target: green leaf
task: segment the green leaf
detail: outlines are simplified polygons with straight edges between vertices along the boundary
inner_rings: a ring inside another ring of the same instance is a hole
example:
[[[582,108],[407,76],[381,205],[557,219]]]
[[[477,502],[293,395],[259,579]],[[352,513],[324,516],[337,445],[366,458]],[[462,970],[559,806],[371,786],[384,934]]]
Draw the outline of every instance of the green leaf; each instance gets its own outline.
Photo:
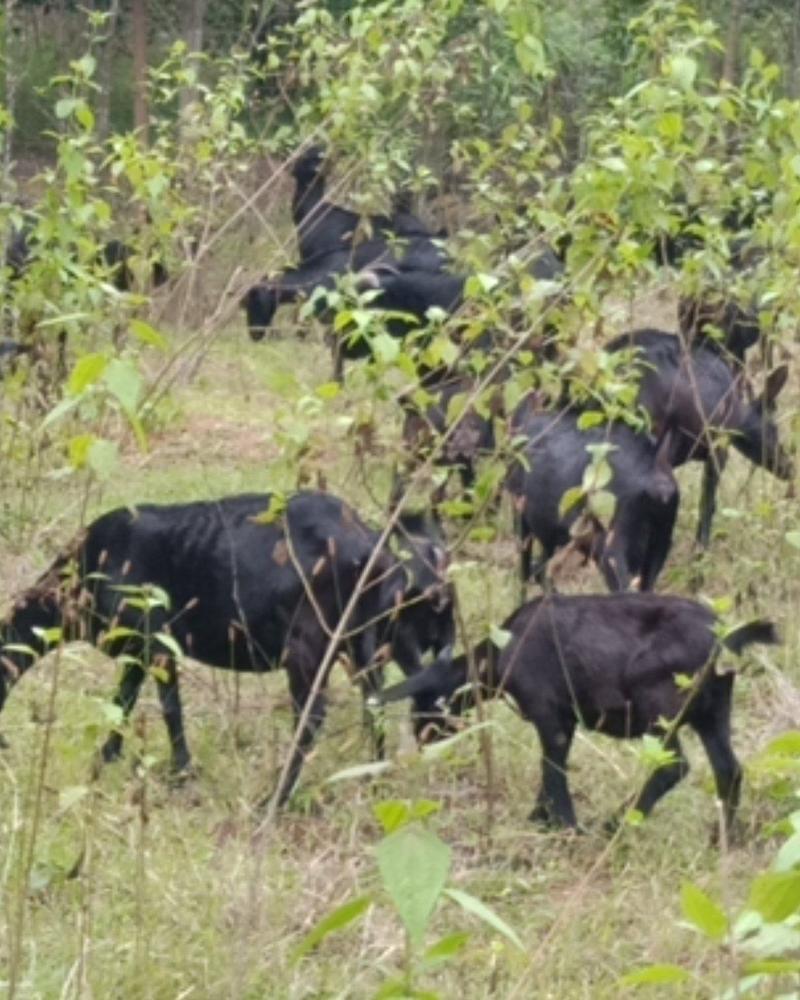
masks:
[[[303,939],[294,951],[292,960],[296,961],[313,949],[332,933],[342,929],[360,918],[374,902],[370,896],[362,896],[341,905],[320,921]]]
[[[675,55],[669,61],[669,75],[685,90],[691,88],[695,80],[697,72],[697,62],[691,57],[684,55]]]
[[[180,645],[174,637],[167,633],[159,631],[152,637],[167,649],[170,654],[177,660],[183,660],[183,651]]]
[[[426,760],[434,760],[446,755],[456,743],[460,742],[480,732],[482,730],[496,725],[491,719],[486,721],[468,726],[451,736],[426,745],[422,750],[421,756]]]
[[[461,952],[470,938],[469,932],[457,932],[445,936],[427,949],[423,956],[423,962],[425,966],[430,967],[450,959]]]
[[[376,848],[377,861],[384,887],[392,900],[407,931],[413,947],[419,947],[431,916],[444,887],[451,863],[451,850],[443,841],[430,831],[415,825],[403,827],[386,837]]]
[[[800,731],[794,730],[782,734],[771,741],[767,746],[763,752],[768,755],[785,756],[800,756]]]
[[[400,800],[387,800],[373,805],[373,813],[381,825],[385,833],[389,834],[400,828],[409,821],[410,813],[410,807],[408,803]]]
[[[782,975],[792,973],[800,972],[800,960],[794,959],[757,959],[746,963],[743,970],[746,975],[764,974],[775,975]]]
[[[139,631],[129,627],[123,626],[117,626],[102,635],[100,645],[103,646],[111,644],[120,639],[127,638],[140,635]]]
[[[559,505],[559,516],[564,517],[585,499],[585,493],[582,487],[576,486],[568,489],[562,496]]]
[[[254,516],[251,520],[257,524],[273,524],[284,512],[287,505],[287,498],[281,493],[276,493],[271,494],[269,505],[266,510]]]
[[[796,530],[786,532],[784,537],[788,544],[800,550],[800,531]]]
[[[88,465],[102,481],[108,478],[117,466],[118,448],[116,442],[102,439],[97,439],[92,442],[88,452]]]
[[[79,101],[75,109],[75,118],[84,129],[88,132],[93,130],[95,122],[95,117],[90,107],[83,101]]]
[[[692,883],[685,882],[681,890],[681,904],[683,913],[687,920],[691,923],[702,933],[714,941],[722,941],[728,932],[729,924],[727,916],[705,892]]]
[[[166,350],[168,343],[167,338],[149,324],[141,320],[133,318],[130,322],[130,331],[133,336],[142,343],[162,350]]]
[[[588,500],[588,505],[591,512],[599,519],[603,522],[610,522],[614,515],[616,507],[616,498],[614,494],[606,490],[599,490],[590,494]]]
[[[596,426],[604,424],[606,420],[606,416],[604,412],[595,410],[586,410],[579,416],[577,424],[579,430],[586,430]]]
[[[70,464],[76,469],[82,469],[88,464],[89,452],[92,445],[96,439],[93,434],[81,434],[70,439],[68,443],[68,452]]]
[[[485,923],[504,936],[521,950],[524,950],[524,946],[515,931],[490,908],[480,900],[468,893],[454,888],[448,888],[444,890],[445,894],[459,904],[463,909],[479,918]]]
[[[373,762],[359,765],[340,770],[327,778],[325,783],[332,783],[345,780],[356,779],[367,777],[375,777],[385,773],[395,767],[392,761],[374,761]]]
[[[62,98],[55,104],[55,113],[57,118],[62,120],[68,117],[74,110],[78,103],[77,98]]]
[[[781,872],[789,871],[800,866],[800,833],[795,833],[784,842],[778,852],[773,863],[774,870]]]
[[[133,414],[136,410],[140,399],[142,387],[142,378],[137,369],[129,362],[119,359],[113,359],[106,367],[103,373],[103,381],[111,393],[119,402],[123,410],[129,414]]]
[[[800,871],[770,872],[756,877],[751,884],[748,905],[761,914],[764,919],[770,922],[779,922],[796,913],[800,907]]]
[[[314,391],[319,398],[325,401],[336,399],[340,395],[342,387],[338,382],[328,382],[317,386]]]
[[[90,385],[95,383],[99,380],[108,364],[108,360],[103,354],[87,354],[79,358],[72,371],[68,383],[68,392],[74,396],[80,394]]]
[[[380,362],[384,364],[389,364],[396,360],[401,350],[401,344],[399,340],[387,333],[384,332],[376,334],[370,341],[370,346],[374,356]]]
[[[373,813],[380,823],[385,833],[391,833],[410,822],[423,819],[437,812],[441,809],[440,803],[426,799],[420,799],[410,803],[400,800],[388,800],[376,804],[373,808]]]
[[[513,637],[511,632],[503,629],[495,625],[490,625],[490,640],[500,651],[506,647]]]
[[[674,964],[665,963],[651,965],[627,974],[619,979],[622,985],[630,986],[652,984],[663,984],[684,982],[691,977],[688,971]]]

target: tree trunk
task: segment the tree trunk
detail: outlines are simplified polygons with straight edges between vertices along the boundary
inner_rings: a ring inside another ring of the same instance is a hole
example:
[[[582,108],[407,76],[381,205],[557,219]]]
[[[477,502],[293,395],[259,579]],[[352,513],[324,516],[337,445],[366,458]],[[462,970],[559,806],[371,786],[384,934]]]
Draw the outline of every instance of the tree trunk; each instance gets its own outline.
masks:
[[[5,200],[9,195],[11,176],[13,130],[13,120],[15,107],[16,89],[13,54],[15,49],[13,37],[13,28],[15,4],[15,0],[6,0],[6,7],[4,19],[5,36],[3,40],[5,63],[5,105],[12,122],[7,129],[3,146],[2,185],[2,196]]]
[[[722,79],[733,85],[737,84],[739,60],[741,18],[741,0],[730,0],[728,28],[726,33],[725,50],[722,71]]]
[[[189,53],[198,53],[202,51],[204,19],[207,7],[207,0],[185,0],[182,33]],[[187,109],[197,97],[197,88],[193,86],[186,86],[181,90],[180,99],[181,117],[185,115]]]
[[[134,79],[134,126],[138,132],[143,146],[148,146],[148,109],[147,86],[147,0],[132,0],[133,61]]]
[[[107,17],[104,28],[105,34],[99,54],[97,73],[97,82],[100,89],[97,100],[97,133],[100,140],[105,140],[110,133],[110,114],[112,83],[112,54],[114,49],[119,10],[119,0],[110,0]]]
[[[790,15],[791,25],[790,29],[789,54],[790,62],[789,75],[789,92],[791,97],[796,98],[800,97],[800,0],[796,0]]]

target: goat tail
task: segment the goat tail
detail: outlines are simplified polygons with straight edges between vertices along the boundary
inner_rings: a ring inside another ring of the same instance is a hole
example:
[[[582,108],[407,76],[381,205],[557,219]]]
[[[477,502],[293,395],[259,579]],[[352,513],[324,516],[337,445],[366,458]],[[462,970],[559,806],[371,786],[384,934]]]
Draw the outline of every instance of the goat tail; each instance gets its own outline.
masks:
[[[752,644],[763,644],[776,645],[781,643],[781,638],[774,623],[765,619],[757,619],[736,628],[725,636],[721,641],[723,646],[738,656],[744,648]]]

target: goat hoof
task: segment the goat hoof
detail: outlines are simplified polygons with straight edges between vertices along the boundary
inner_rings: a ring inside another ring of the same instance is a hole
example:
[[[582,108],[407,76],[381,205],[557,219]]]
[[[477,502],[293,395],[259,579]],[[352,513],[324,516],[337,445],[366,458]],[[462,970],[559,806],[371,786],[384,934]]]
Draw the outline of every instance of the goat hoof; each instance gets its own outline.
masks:
[[[173,764],[170,770],[169,779],[169,783],[171,787],[176,788],[184,786],[197,779],[197,772],[193,764],[190,761],[180,766]]]
[[[541,804],[537,804],[528,816],[528,821],[537,825],[544,826],[552,826],[553,822],[549,812],[545,806]]]
[[[723,842],[721,834],[720,823],[713,824],[710,830],[709,841],[709,846],[715,849],[719,849],[724,842],[727,847],[738,846],[744,842],[744,831],[743,826],[739,821],[735,820],[726,824],[726,835]]]

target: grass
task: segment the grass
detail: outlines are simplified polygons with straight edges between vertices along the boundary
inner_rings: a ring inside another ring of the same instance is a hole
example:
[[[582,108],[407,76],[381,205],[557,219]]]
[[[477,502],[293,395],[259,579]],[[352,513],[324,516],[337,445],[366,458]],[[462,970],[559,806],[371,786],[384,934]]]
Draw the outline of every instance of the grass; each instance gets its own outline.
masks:
[[[452,883],[480,897],[517,931],[526,946],[523,954],[451,904],[439,906],[428,939],[462,928],[473,934],[461,957],[422,978],[443,997],[615,998],[635,993],[620,986],[619,976],[645,963],[674,962],[691,969],[695,977],[672,995],[706,997],[730,984],[734,960],[681,925],[680,885],[691,880],[738,912],[750,879],[770,862],[776,844],[763,830],[790,807],[771,796],[772,782],[754,766],[743,795],[744,840],[725,856],[708,844],[715,811],[708,766],[696,741],[687,736],[693,772],[641,828],[626,828],[609,850],[601,822],[641,779],[644,768],[632,745],[581,733],[572,756],[572,787],[587,836],[543,832],[526,823],[539,777],[535,731],[502,704],[489,709],[495,780],[488,784],[477,736],[465,737],[443,758],[421,759],[412,749],[403,706],[394,706],[389,718],[392,769],[375,780],[327,780],[338,771],[368,760],[358,698],[341,670],[334,673],[330,715],[294,803],[272,827],[258,833],[251,806],[269,788],[290,737],[290,711],[283,675],[237,677],[189,662],[182,678],[188,737],[198,771],[194,779],[175,787],[166,771],[166,739],[153,686],[145,688],[122,762],[91,780],[92,755],[108,726],[104,702],[113,688],[115,667],[92,650],[73,645],[30,672],[8,701],[1,725],[11,747],[0,754],[0,883],[3,887],[0,981],[15,959],[17,998],[184,998],[366,998],[403,969],[403,934],[387,901],[297,963],[292,952],[311,927],[339,903],[379,887],[372,849],[381,836],[371,808],[385,798],[431,798],[442,804],[430,825],[453,849]],[[126,446],[119,474],[90,498],[89,517],[118,504],[189,499],[291,486],[293,471],[279,462],[279,439],[292,415],[276,388],[287,373],[298,378],[311,411],[307,466],[323,468],[326,483],[377,524],[388,483],[389,450],[400,426],[388,403],[373,404],[362,373],[353,365],[349,392],[314,417],[313,386],[329,378],[328,356],[318,341],[280,337],[255,348],[237,325],[217,338],[194,380],[178,385],[161,407],[147,453]],[[713,547],[701,561],[692,556],[698,469],[681,470],[684,496],[675,546],[660,590],[732,598],[732,617],[768,614],[779,622],[786,644],[749,657],[735,697],[735,744],[746,765],[774,735],[795,725],[800,701],[797,655],[800,644],[800,554],[784,537],[798,526],[797,508],[783,485],[734,456],[724,479]],[[454,576],[473,638],[513,609],[516,593],[515,560],[506,513],[497,542],[467,545],[454,556]],[[81,495],[67,480],[47,486],[47,529],[2,544],[4,599],[31,580],[76,528]],[[375,417],[375,455],[354,459],[353,422]],[[594,570],[570,567],[563,589],[599,590]],[[790,416],[785,431],[798,439],[797,418]],[[782,404],[782,413],[795,414],[796,396]]]

